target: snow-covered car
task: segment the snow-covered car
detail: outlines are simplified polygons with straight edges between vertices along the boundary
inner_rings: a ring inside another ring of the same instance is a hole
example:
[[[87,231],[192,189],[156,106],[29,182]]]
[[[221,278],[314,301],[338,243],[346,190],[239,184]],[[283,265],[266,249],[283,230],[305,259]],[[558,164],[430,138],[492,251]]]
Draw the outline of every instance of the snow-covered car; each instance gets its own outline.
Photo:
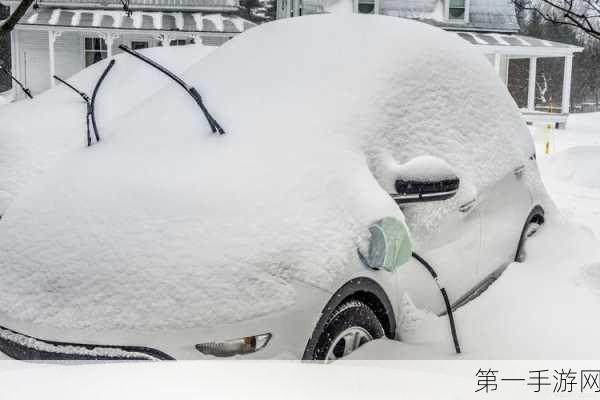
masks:
[[[190,359],[215,357],[337,359],[368,341],[383,336],[403,340],[397,333],[406,300],[441,315],[446,309],[435,282],[413,252],[435,269],[455,308],[481,292],[509,264],[523,256],[523,241],[544,218],[545,194],[537,169],[532,140],[517,108],[486,58],[457,36],[422,23],[390,17],[367,15],[320,15],[272,22],[248,31],[180,71],[183,80],[198,89],[209,112],[227,133],[214,135],[204,114],[183,89],[160,74],[141,84],[120,65],[126,55],[119,55],[102,91],[97,116],[102,132],[101,142],[85,148],[84,107],[68,88],[58,87],[26,104],[10,105],[13,115],[26,116],[32,107],[49,107],[62,99],[55,112],[74,119],[65,131],[65,121],[22,119],[18,144],[55,136],[82,138],[78,146],[70,146],[16,186],[10,177],[0,180],[12,188],[0,224],[0,351],[10,358],[33,359]],[[103,62],[72,81],[91,88],[108,61]],[[127,86],[160,85],[133,105]],[[127,111],[103,123],[107,108],[117,109],[127,97]],[[2,132],[2,142],[16,135]]]

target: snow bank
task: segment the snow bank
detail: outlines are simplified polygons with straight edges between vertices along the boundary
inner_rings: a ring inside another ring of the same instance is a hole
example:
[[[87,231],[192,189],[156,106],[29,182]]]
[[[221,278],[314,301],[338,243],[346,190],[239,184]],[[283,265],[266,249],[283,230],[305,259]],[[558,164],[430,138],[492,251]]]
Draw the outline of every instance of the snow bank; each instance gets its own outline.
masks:
[[[17,89],[13,88],[4,92],[0,93],[0,105],[5,105],[10,103],[14,101],[15,97],[16,90]]]
[[[56,163],[61,157],[84,146],[86,142],[86,107],[81,97],[56,81],[56,88],[37,96],[32,100],[25,100],[4,106],[0,112],[0,216],[4,213],[16,195],[33,179]],[[97,118],[101,135],[105,135],[116,118],[127,113],[137,105],[169,83],[160,73],[127,55],[117,55],[115,65],[101,88],[96,107]],[[198,45],[142,50],[145,54],[156,59],[176,72],[182,72],[215,48]],[[105,60],[85,69],[68,80],[71,84],[90,95],[100,75],[109,61]]]
[[[204,116],[182,88],[169,84],[134,105],[123,94],[131,92],[129,81],[105,89],[102,106],[114,110],[114,119],[103,127],[104,141],[90,148],[84,148],[82,125],[62,120],[79,117],[73,107],[57,107],[62,126],[28,124],[31,136],[58,137],[72,149],[37,185],[29,185],[9,208],[0,226],[0,310],[16,318],[60,327],[119,328],[148,328],[204,326],[244,319],[286,307],[294,301],[294,278],[331,291],[334,279],[355,255],[356,241],[371,223],[386,216],[404,217],[385,191],[390,158],[401,164],[420,155],[436,156],[451,166],[464,181],[477,188],[490,184],[523,162],[532,151],[531,139],[514,103],[484,57],[457,36],[417,22],[373,15],[327,16],[322,15],[272,22],[240,35],[189,68],[183,77],[200,91],[209,110],[227,131],[226,136],[212,135]],[[115,116],[121,102],[131,105],[128,113]],[[59,92],[55,91],[35,104],[40,108]],[[11,118],[25,120],[26,107]]]
[[[477,366],[461,366],[462,375],[455,373],[456,366],[450,371],[434,366],[428,370],[410,364],[400,365],[364,364],[337,362],[327,366],[295,362],[255,362],[245,361],[218,362],[210,361],[162,363],[98,363],[71,367],[11,362],[1,363],[2,400],[42,399],[48,400],[112,399],[149,400],[161,400],[167,398],[182,400],[196,400],[200,398],[263,400],[297,400],[331,398],[350,400],[361,400],[365,397],[379,399],[394,397],[416,400],[477,400],[485,397],[473,390],[475,379],[472,370],[477,371]],[[511,388],[499,387],[504,395]],[[511,398],[524,399],[516,395]]]
[[[545,160],[545,165],[549,173],[554,177],[574,185],[596,189],[600,189],[600,174],[598,174],[600,167],[600,146],[576,146],[550,156],[548,160]]]

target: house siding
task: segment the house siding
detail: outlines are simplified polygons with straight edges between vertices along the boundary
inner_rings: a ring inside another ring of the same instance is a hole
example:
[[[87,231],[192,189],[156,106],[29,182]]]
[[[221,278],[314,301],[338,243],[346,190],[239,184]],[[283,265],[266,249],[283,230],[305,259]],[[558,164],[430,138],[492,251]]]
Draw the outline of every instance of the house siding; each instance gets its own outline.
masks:
[[[83,46],[81,34],[76,33],[64,33],[58,37],[55,43],[55,52],[56,66],[55,68],[56,74],[62,78],[68,78],[80,71],[83,67],[83,57],[82,52]]]
[[[44,31],[17,31],[16,33],[19,46],[19,56],[20,62],[19,75],[26,86],[34,93],[38,93],[42,92],[50,87],[49,72],[49,45],[48,32]]]
[[[469,30],[487,32],[517,32],[519,28],[514,6],[509,0],[468,0],[469,17],[468,22],[447,20],[445,15],[445,11],[449,0],[379,0],[380,7],[379,13],[392,16],[415,19],[449,30]],[[303,0],[303,14],[309,14],[326,12],[328,2],[321,0]],[[277,0],[278,18],[290,17],[289,5],[291,1]],[[337,0],[341,2],[346,2],[350,5],[358,0]],[[287,3],[287,7],[281,6]]]

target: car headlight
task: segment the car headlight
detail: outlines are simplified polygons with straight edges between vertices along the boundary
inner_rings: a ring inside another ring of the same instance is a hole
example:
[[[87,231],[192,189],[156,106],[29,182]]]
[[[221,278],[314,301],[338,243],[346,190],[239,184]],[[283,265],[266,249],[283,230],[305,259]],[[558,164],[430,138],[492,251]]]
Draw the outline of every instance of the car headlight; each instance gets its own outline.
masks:
[[[264,348],[268,343],[272,337],[271,333],[267,333],[263,334],[218,342],[211,342],[199,344],[195,346],[197,350],[204,354],[219,357],[229,357],[237,355],[243,355],[256,352]]]

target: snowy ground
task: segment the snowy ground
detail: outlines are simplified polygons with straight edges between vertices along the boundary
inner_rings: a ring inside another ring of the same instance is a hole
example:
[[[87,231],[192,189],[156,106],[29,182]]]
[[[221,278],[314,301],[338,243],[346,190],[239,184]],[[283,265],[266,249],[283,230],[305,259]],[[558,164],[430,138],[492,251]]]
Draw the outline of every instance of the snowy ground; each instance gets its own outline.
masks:
[[[560,212],[555,216],[536,234],[529,247],[527,262],[520,264],[512,264],[496,283],[477,299],[459,310],[455,315],[463,354],[459,356],[454,355],[447,320],[407,307],[406,321],[401,330],[403,343],[383,339],[367,345],[351,356],[355,359],[567,359],[600,359],[600,346],[598,340],[600,317],[598,310],[600,303],[600,114],[572,115],[567,131],[556,131],[550,135],[551,155],[544,155],[543,149],[547,134],[542,130],[534,131],[539,165],[546,185]]]

